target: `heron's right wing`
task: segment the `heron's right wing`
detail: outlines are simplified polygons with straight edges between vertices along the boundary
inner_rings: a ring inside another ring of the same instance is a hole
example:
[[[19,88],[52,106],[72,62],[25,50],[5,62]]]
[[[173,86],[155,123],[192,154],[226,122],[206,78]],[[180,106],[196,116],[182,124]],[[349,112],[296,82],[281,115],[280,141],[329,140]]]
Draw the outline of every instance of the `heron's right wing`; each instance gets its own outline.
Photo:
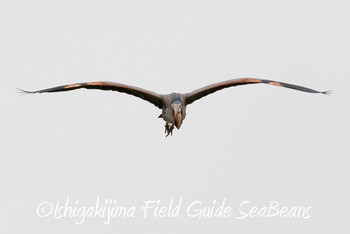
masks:
[[[160,108],[163,106],[162,95],[158,94],[154,92],[143,89],[136,87],[123,84],[119,83],[104,81],[100,81],[96,82],[79,83],[67,85],[59,86],[51,88],[34,91],[19,90],[25,93],[37,93],[56,92],[60,92],[73,90],[83,88],[90,89],[109,90],[116,91],[124,93],[138,97],[151,103]]]

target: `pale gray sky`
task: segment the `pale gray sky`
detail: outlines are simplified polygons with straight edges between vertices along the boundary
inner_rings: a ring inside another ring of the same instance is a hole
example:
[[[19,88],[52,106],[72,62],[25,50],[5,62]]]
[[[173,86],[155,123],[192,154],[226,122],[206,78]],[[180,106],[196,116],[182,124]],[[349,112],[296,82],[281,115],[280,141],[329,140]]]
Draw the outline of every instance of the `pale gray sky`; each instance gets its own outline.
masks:
[[[348,1],[239,1],[4,1],[0,2],[0,76],[2,81],[1,162],[0,172],[2,233],[117,233],[349,233],[349,200],[349,103],[350,5]],[[239,77],[257,77],[297,84],[320,90],[335,90],[332,96],[310,94],[266,85],[255,85],[226,89],[205,98],[187,107],[187,116],[180,130],[175,130],[172,137],[164,138],[164,121],[157,118],[161,111],[140,99],[120,93],[86,90],[52,94],[30,95],[18,95],[16,88],[33,90],[78,82],[106,80],[129,84],[162,93],[187,92],[215,82]],[[120,206],[136,206],[135,218],[116,218],[106,225],[101,217],[87,218],[82,225],[75,224],[76,219],[67,217],[58,219],[52,215],[42,218],[37,215],[37,208],[42,201],[64,204],[69,196],[72,207],[79,198],[79,206],[95,206],[97,199],[117,199]],[[245,201],[261,209],[274,200],[291,209],[296,206],[311,207],[309,219],[285,217],[253,218],[237,219],[239,206]],[[163,205],[169,205],[172,198],[176,201],[183,199],[179,218],[143,218],[140,210],[144,201],[160,199]],[[191,202],[202,201],[204,206],[222,202],[226,197],[226,205],[233,208],[233,215],[227,218],[190,218],[185,212]]]

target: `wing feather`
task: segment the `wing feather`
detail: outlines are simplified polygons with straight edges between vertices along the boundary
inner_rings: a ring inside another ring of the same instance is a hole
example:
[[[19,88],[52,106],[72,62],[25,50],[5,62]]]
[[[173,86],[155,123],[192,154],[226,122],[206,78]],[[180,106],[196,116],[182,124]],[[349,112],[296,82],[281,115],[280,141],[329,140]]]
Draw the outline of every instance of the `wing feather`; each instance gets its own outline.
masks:
[[[331,92],[329,91],[325,91],[323,92],[308,88],[301,86],[285,83],[276,81],[268,80],[253,78],[240,78],[238,79],[233,79],[213,84],[204,87],[193,91],[193,92],[185,94],[185,100],[186,104],[190,104],[199,99],[222,89],[235,86],[251,84],[256,84],[261,83],[283,87],[301,91],[303,92],[316,93],[328,94]]]
[[[67,85],[59,86],[51,88],[34,91],[19,90],[22,92],[27,93],[41,93],[60,92],[73,90],[83,88],[88,89],[92,89],[107,90],[116,91],[124,93],[138,97],[151,103],[160,108],[163,106],[162,95],[158,94],[154,92],[143,89],[136,87],[123,84],[119,83],[104,81],[99,81],[97,82],[93,82],[79,83]]]

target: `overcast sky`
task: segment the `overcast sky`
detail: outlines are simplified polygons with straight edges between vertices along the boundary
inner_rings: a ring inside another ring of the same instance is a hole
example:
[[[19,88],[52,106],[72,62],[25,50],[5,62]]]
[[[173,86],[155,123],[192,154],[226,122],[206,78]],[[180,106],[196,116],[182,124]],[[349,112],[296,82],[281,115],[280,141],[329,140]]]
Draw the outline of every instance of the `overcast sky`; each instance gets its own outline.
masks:
[[[153,1],[15,1],[1,0],[0,15],[1,139],[0,185],[2,189],[0,218],[2,233],[254,233],[349,233],[349,155],[350,124],[349,103],[350,1],[305,0],[301,1]],[[157,118],[161,111],[143,100],[116,92],[83,90],[61,93],[33,95],[19,95],[15,88],[34,90],[78,82],[106,80],[133,85],[161,93],[188,92],[212,83],[239,77],[255,77],[292,83],[323,91],[335,90],[331,96],[313,94],[267,85],[249,85],[226,89],[204,98],[188,106],[186,118],[180,130],[174,130],[173,136],[165,138],[163,120]],[[81,224],[76,224],[79,217],[57,217],[53,213],[40,218],[41,204],[77,207],[95,207],[99,198],[103,204],[106,199],[116,199],[119,206],[136,207],[134,218],[113,218],[108,225],[102,217],[89,217]],[[271,205],[271,201],[280,203],[278,209],[284,206],[290,211],[295,207],[309,207],[309,217],[254,217],[238,218],[255,206],[259,211]],[[180,205],[179,217],[144,217],[142,211],[146,200],[159,200],[162,206],[170,207],[172,197],[175,205]],[[233,210],[229,217],[197,218],[187,213],[187,209],[194,201],[198,209],[215,204],[216,209],[223,203]]]

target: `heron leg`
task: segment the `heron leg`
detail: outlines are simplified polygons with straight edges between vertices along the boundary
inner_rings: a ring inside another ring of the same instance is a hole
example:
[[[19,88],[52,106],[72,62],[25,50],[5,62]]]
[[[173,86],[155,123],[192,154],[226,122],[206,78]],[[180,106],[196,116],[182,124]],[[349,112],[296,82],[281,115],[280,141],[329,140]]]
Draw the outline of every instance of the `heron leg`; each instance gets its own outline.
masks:
[[[173,135],[172,134],[174,128],[174,125],[171,123],[166,123],[165,128],[166,138],[169,134]]]

